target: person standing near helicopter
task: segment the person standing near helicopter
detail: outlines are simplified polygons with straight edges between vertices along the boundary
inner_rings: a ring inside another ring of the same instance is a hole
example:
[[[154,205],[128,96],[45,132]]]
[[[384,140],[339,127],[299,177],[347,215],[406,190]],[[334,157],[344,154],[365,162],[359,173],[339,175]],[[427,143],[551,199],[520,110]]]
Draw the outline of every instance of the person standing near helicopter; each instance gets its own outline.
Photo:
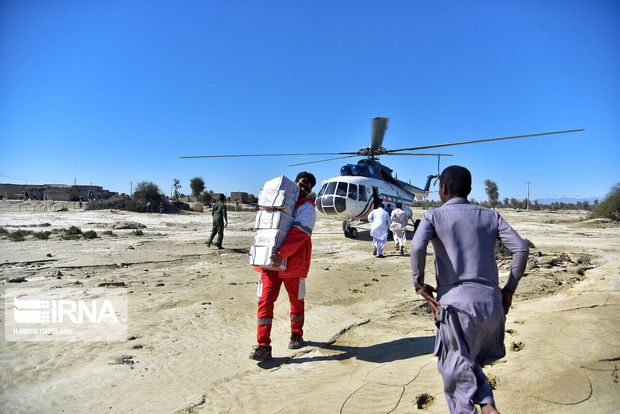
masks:
[[[396,202],[396,209],[392,210],[391,217],[392,222],[389,228],[392,230],[393,236],[395,243],[396,251],[400,250],[401,255],[404,254],[404,247],[406,243],[406,227],[409,216],[402,208],[402,202]]]
[[[371,224],[371,229],[370,234],[373,239],[373,255],[375,255],[379,258],[384,258],[383,251],[387,241],[388,235],[388,231],[391,221],[390,215],[383,209],[382,203],[375,204],[375,209],[368,215],[368,219]]]

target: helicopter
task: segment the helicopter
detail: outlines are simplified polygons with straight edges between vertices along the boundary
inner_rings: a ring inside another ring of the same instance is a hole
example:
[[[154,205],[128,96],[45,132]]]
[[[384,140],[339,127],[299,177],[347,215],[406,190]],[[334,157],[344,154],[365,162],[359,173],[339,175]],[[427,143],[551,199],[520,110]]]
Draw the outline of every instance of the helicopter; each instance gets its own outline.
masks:
[[[292,164],[288,167],[355,157],[364,157],[355,164],[347,164],[341,167],[340,175],[323,181],[316,198],[316,209],[319,214],[336,217],[343,220],[342,227],[345,237],[357,239],[358,231],[352,224],[356,221],[367,221],[368,215],[378,203],[386,205],[400,202],[408,216],[412,218],[412,206],[415,200],[423,200],[429,195],[431,182],[435,177],[435,184],[439,176],[440,163],[441,157],[451,156],[454,154],[407,152],[402,151],[416,151],[426,149],[477,143],[539,136],[583,131],[584,129],[567,130],[505,137],[463,141],[442,144],[396,149],[387,149],[382,146],[388,119],[387,117],[375,117],[372,121],[371,145],[354,152],[318,153],[260,154],[181,156],[180,159],[197,158],[288,156],[323,155],[339,155],[338,157]],[[421,188],[400,180],[392,175],[393,170],[378,161],[383,155],[424,156],[436,156],[438,161],[437,174],[427,175],[425,186]]]

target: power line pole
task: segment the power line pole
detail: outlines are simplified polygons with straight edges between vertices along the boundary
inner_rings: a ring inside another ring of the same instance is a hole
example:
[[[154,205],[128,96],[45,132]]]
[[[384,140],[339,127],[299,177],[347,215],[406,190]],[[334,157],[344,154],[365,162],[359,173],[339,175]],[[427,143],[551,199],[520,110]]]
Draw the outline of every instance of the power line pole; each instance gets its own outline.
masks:
[[[530,185],[531,183],[528,179],[527,183],[528,187],[527,194],[527,210],[530,211]]]

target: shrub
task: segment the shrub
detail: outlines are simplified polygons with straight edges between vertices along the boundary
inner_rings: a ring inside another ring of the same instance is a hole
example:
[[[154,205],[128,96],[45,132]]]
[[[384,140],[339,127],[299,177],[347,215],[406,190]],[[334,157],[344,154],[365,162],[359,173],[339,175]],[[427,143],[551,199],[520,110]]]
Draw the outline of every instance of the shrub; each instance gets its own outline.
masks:
[[[126,196],[114,196],[106,200],[101,200],[89,203],[86,208],[88,210],[115,209],[128,211],[135,212],[146,212],[146,202],[142,200],[138,200],[132,199]]]
[[[96,232],[92,230],[88,230],[90,231],[86,231],[82,234],[85,239],[93,239],[98,237]]]
[[[187,210],[187,211],[191,210],[191,208],[189,204],[176,200],[178,201],[173,201],[171,204],[173,212],[174,211],[183,210]]]
[[[593,259],[591,255],[584,253],[582,253],[578,255],[577,262],[579,264],[587,265],[591,265]]]
[[[109,199],[92,202],[90,202],[85,209],[90,210],[115,209],[136,212],[146,212],[146,202],[142,200],[131,199],[131,198],[120,196],[114,196]],[[166,212],[176,212],[180,210],[191,210],[189,204],[179,201],[170,202],[167,200],[161,199],[164,204],[164,208]],[[158,212],[159,205],[155,202],[152,211],[156,213]]]
[[[152,201],[151,202],[160,200],[162,197],[159,187],[155,183],[143,181],[138,183],[134,192],[133,197],[135,199],[142,200],[146,202]]]
[[[502,241],[498,239],[495,243],[495,256],[497,260],[508,258],[512,256],[512,252],[504,245]]]
[[[207,192],[203,192],[198,198],[198,201],[204,204],[205,205],[210,205],[212,200],[212,196],[211,194]]]
[[[81,229],[75,226],[71,226],[67,229],[63,229],[61,237],[61,239],[66,240],[76,240],[80,238],[82,234],[82,233]]]
[[[8,234],[8,238],[13,241],[15,242],[24,241],[26,236],[33,233],[31,232],[33,231],[19,230],[15,230],[17,231],[9,232]]]
[[[5,228],[1,227],[0,228],[0,235],[4,235],[8,234],[8,232]]]
[[[142,230],[140,229],[136,229],[134,232],[135,235],[138,236],[142,236],[144,234]]]
[[[116,234],[111,230],[107,230],[103,232],[104,235],[116,237]]]
[[[35,238],[42,240],[47,240],[49,237],[51,233],[52,232],[46,231],[42,231],[38,232],[34,232],[32,233]]]
[[[603,201],[597,204],[594,208],[591,214],[591,218],[606,218],[617,221],[620,220],[620,183],[618,183],[613,186],[611,190]]]

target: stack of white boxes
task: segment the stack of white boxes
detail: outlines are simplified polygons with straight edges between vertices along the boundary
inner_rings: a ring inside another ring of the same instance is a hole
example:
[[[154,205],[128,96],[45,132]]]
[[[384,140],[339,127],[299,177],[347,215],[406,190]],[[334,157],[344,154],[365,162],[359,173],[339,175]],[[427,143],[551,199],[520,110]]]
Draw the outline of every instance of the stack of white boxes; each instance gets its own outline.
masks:
[[[281,176],[266,182],[263,188],[259,193],[258,204],[261,209],[257,213],[255,225],[257,232],[252,246],[250,250],[250,264],[267,269],[280,271],[286,269],[286,259],[279,268],[274,268],[270,257],[277,252],[293,223],[293,213],[299,194],[299,187],[285,176]]]

